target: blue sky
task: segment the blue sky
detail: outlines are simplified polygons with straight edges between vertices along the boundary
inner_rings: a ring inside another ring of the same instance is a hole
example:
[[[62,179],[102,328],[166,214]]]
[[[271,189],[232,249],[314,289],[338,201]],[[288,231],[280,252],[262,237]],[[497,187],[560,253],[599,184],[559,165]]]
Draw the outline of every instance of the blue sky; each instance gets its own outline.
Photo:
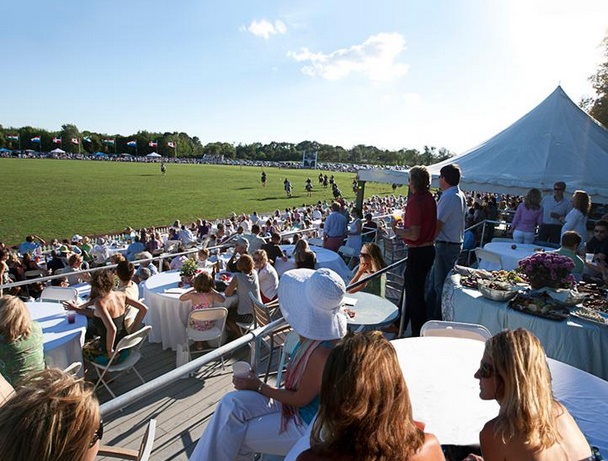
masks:
[[[0,52],[4,69],[0,76],[2,90],[0,123],[4,126],[31,126],[58,131],[63,123],[73,123],[83,130],[126,135],[140,131],[184,131],[206,143],[218,141],[236,143],[313,140],[349,148],[359,143],[392,149],[437,146],[460,154],[496,134],[540,103],[559,83],[575,102],[592,93],[588,78],[603,60],[601,42],[608,32],[608,0],[347,0],[266,1],[258,0],[186,0],[173,2],[125,0],[52,2],[36,0],[1,5]]]

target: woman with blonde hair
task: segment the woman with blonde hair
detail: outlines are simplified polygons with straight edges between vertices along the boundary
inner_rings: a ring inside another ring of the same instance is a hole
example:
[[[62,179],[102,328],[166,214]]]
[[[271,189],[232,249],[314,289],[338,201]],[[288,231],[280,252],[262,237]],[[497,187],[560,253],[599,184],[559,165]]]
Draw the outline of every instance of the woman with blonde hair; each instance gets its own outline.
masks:
[[[583,244],[587,241],[588,232],[587,231],[587,223],[588,217],[591,207],[591,202],[589,194],[581,190],[577,190],[573,193],[572,202],[572,208],[565,217],[561,232],[562,237],[566,231],[575,231],[582,237],[582,242],[579,246],[579,250],[581,249]]]
[[[231,334],[236,337],[241,336],[241,331],[237,323],[251,323],[253,320],[253,309],[251,300],[248,292],[252,292],[257,299],[261,301],[259,281],[257,273],[254,269],[254,262],[251,256],[243,253],[236,263],[237,272],[233,273],[233,277],[224,292],[225,297],[229,297],[236,293],[238,297],[237,307],[231,306],[228,311],[227,323],[226,326]]]
[[[56,369],[48,369],[29,376],[16,387],[15,393],[2,407],[0,414],[0,459],[8,461],[93,461],[97,454],[103,433],[103,425],[97,399],[91,387],[83,381]]]
[[[532,188],[527,193],[523,202],[518,206],[514,217],[511,226],[514,241],[518,243],[532,244],[535,238],[536,226],[542,225],[543,215],[543,209],[540,204],[542,198],[541,191],[536,188]]]
[[[487,340],[484,354],[479,369],[474,375],[480,382],[480,396],[482,400],[496,400],[501,408],[497,417],[486,423],[480,434],[480,442],[483,458],[470,454],[465,460],[472,461],[482,460],[521,461],[545,460],[560,461],[593,459],[590,447],[575,421],[564,406],[555,400],[552,392],[551,377],[544,350],[538,338],[528,331],[522,328],[514,330],[506,330]]]
[[[8,295],[0,297],[0,372],[12,386],[28,374],[44,369],[43,338],[41,326],[36,322],[32,321],[27,306],[17,297]]]
[[[387,266],[382,256],[382,253],[378,245],[374,243],[366,243],[362,245],[359,257],[360,262],[356,269],[355,274],[348,284],[351,285],[363,279],[370,278],[373,274]],[[384,297],[385,293],[386,279],[386,274],[382,274],[354,288],[348,290],[349,293],[354,293],[359,291],[363,291]]]
[[[292,255],[294,259],[297,269],[305,268],[314,270],[316,263],[316,255],[310,248],[307,241],[305,239],[301,239],[296,242]]]
[[[400,367],[395,349],[379,331],[354,334],[349,333],[331,352],[325,365],[322,380],[319,411],[311,432],[311,448],[298,456],[297,461],[444,461],[442,448],[435,436],[424,432],[422,424],[414,421],[408,389]]]

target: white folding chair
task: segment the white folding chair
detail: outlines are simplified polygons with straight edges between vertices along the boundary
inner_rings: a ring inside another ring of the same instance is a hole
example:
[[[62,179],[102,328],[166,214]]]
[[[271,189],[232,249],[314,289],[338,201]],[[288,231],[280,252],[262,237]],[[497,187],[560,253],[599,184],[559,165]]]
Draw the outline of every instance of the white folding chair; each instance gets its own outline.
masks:
[[[194,351],[197,353],[204,353],[222,345],[225,338],[225,328],[228,311],[225,307],[213,307],[202,309],[194,310],[190,312],[186,327],[186,333],[188,340],[197,341],[205,341],[209,343],[217,343],[215,347]],[[199,330],[193,327],[197,322],[215,322],[212,326],[205,330]],[[189,344],[186,344],[186,348],[189,362],[192,359]],[[222,355],[221,359],[222,369],[224,369],[224,360]]]
[[[338,252],[345,262],[349,267],[353,260],[356,256],[354,248],[344,245],[339,247]]]
[[[310,238],[306,240],[310,246],[324,247],[323,246],[324,241],[320,238]]]
[[[420,332],[421,336],[433,336],[452,337],[465,338],[483,341],[485,342],[493,336],[488,329],[483,325],[467,323],[434,320],[430,320],[423,325]]]
[[[100,446],[97,456],[101,456],[113,458],[126,459],[136,461],[148,461],[150,457],[154,443],[156,426],[156,419],[151,419],[148,423],[147,427],[141,442],[139,450],[127,449],[126,448],[112,447],[105,445]]]
[[[89,361],[96,371],[98,379],[94,387],[95,390],[101,383],[115,399],[117,397],[103,379],[107,372],[114,374],[113,379],[124,373],[133,370],[143,384],[145,381],[136,369],[135,366],[142,356],[139,350],[144,340],[148,335],[152,328],[151,326],[145,326],[139,330],[121,339],[115,348],[115,350],[107,365],[100,364],[93,361]],[[113,364],[114,360],[125,350],[130,350],[129,355],[121,362]]]
[[[281,388],[282,384],[282,377],[284,369],[290,358],[299,340],[299,334],[293,330],[288,333],[286,337],[283,345],[280,359],[277,370],[276,381],[276,386]]]
[[[475,248],[475,252],[478,263],[478,268],[481,261],[485,261],[493,264],[492,270],[498,270],[502,269],[502,260],[500,255],[496,253],[477,247],[479,248]],[[496,264],[498,267],[494,268]]]
[[[69,301],[78,302],[78,292],[75,288],[65,287],[60,287],[50,286],[44,288],[40,296],[40,302],[56,302]]]

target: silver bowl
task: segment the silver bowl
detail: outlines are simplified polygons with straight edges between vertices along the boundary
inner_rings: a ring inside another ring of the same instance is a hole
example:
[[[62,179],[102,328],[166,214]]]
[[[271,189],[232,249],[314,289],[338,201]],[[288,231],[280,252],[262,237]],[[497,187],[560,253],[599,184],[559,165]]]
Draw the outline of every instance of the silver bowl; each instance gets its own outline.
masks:
[[[484,297],[495,301],[506,302],[512,299],[516,296],[518,292],[518,288],[514,286],[505,283],[497,282],[492,282],[484,280],[478,280],[478,289]],[[502,289],[490,288],[489,286],[490,283],[498,283],[506,289]]]

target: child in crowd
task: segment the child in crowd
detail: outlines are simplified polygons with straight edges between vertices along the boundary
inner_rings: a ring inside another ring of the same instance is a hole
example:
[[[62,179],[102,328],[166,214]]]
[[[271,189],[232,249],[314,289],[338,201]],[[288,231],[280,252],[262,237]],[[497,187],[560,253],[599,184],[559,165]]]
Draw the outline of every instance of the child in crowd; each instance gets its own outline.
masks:
[[[140,269],[138,288],[139,292],[139,299],[143,299],[144,297],[144,286],[146,281],[151,275],[151,270],[146,267]]]
[[[211,266],[212,264],[209,260],[208,262],[209,254],[209,250],[206,248],[202,248],[204,249],[199,250],[197,256],[197,263],[198,267],[203,269]]]
[[[224,301],[224,296],[215,290],[213,277],[208,272],[202,272],[194,278],[193,288],[180,296],[179,301],[191,301],[192,305],[192,310],[202,309],[212,307],[214,302],[220,303]],[[189,327],[201,331],[209,329],[215,322],[213,321],[195,322],[190,323]],[[197,350],[202,350],[203,346],[202,342],[198,341],[194,344]]]

